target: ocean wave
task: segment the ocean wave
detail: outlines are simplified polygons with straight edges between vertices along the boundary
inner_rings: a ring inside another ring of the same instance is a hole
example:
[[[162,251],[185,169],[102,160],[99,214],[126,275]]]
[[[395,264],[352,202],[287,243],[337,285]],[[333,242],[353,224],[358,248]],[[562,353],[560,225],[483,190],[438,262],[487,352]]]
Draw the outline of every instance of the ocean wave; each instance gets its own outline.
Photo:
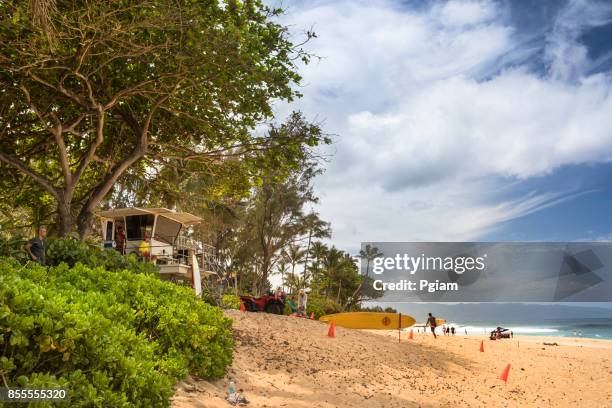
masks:
[[[501,326],[508,329],[509,329],[515,333],[520,334],[536,334],[540,333],[545,334],[556,333],[560,330],[555,328],[537,327],[514,326],[508,325],[510,326]],[[496,328],[498,326],[482,326],[462,325],[451,323],[449,323],[448,326],[453,326],[457,329],[459,333],[463,332],[467,329],[468,333],[488,333]]]

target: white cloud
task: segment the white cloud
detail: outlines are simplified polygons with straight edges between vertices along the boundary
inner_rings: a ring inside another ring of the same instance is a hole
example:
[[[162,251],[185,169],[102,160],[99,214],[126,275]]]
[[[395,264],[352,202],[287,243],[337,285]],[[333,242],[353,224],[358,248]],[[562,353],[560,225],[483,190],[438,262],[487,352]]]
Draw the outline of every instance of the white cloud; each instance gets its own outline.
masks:
[[[557,81],[540,79],[524,71],[512,70],[482,83],[461,76],[435,82],[412,93],[387,112],[376,114],[367,111],[349,115],[347,132],[359,143],[346,147],[354,163],[373,162],[377,171],[367,171],[375,178],[384,175],[384,180],[397,188],[417,183],[411,175],[432,174],[438,179],[451,177],[458,179],[497,176],[525,178],[546,174],[563,165],[608,161],[612,158],[612,101],[610,78],[602,76],[591,77],[577,85],[568,85]]]
[[[548,46],[546,50],[546,54],[551,65],[550,73],[553,78],[564,80],[574,80],[582,76],[588,68],[590,63],[586,47],[579,42],[579,37],[585,28],[601,26],[612,22],[612,4],[598,1],[572,0],[564,7],[555,21],[552,31],[548,37]]]
[[[445,26],[463,26],[481,23],[489,21],[497,15],[496,10],[493,3],[489,1],[448,1],[434,5],[433,10],[439,14],[438,18]]]
[[[464,241],[477,240],[481,234],[492,231],[499,224],[572,198],[571,194],[548,193],[544,194],[529,194],[519,198],[491,204],[482,201],[483,191],[489,183],[477,183],[458,186],[451,183],[443,183],[438,185],[393,192],[388,192],[376,185],[355,185],[333,189],[323,189],[322,194],[323,205],[321,209],[322,215],[333,221],[333,243],[345,249],[356,251],[361,241]]]
[[[588,55],[578,40],[582,28],[608,22],[611,10],[599,4],[574,0],[561,12],[546,40],[541,39],[549,71],[536,73],[521,63],[539,49],[532,44],[522,46],[505,8],[493,1],[453,1],[436,3],[425,9],[410,9],[391,2],[343,1],[313,4],[306,2],[291,11],[284,21],[301,28],[313,26],[319,37],[310,50],[324,59],[303,69],[305,97],[294,105],[278,107],[281,118],[290,109],[302,109],[309,117],[325,118],[324,130],[340,135],[325,176],[318,180],[322,215],[332,222],[336,241],[355,249],[361,240],[474,240],[501,223],[532,212],[568,197],[557,192],[545,192],[510,198],[497,192],[511,182],[547,174],[564,165],[610,161],[612,157],[612,79],[605,75],[587,75]],[[499,72],[501,60],[507,68]]]

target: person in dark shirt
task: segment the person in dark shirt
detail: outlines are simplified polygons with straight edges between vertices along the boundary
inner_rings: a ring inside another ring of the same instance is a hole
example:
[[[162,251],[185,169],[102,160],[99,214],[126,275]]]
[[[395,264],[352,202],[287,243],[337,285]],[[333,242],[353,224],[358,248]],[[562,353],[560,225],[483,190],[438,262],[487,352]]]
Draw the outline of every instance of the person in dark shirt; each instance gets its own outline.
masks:
[[[45,265],[45,240],[47,233],[45,226],[40,226],[38,230],[37,236],[33,238],[27,243],[25,247],[26,251],[32,260],[42,265]]]
[[[430,326],[431,331],[435,339],[437,337],[435,332],[436,324],[437,326],[436,319],[432,314],[433,313],[429,313],[426,325]]]
[[[116,245],[115,249],[122,254],[125,254],[125,250],[126,238],[125,234],[124,227],[120,225],[117,228],[115,239]]]

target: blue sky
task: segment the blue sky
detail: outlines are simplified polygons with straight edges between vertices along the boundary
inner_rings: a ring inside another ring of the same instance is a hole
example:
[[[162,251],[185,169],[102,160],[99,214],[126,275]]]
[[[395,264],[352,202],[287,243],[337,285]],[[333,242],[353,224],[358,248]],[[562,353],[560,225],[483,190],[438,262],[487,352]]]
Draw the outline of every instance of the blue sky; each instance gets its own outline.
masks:
[[[355,253],[361,241],[406,241],[531,240],[552,241],[612,239],[612,15],[612,2],[581,1],[496,1],[490,0],[412,1],[339,1],[287,2],[283,23],[289,24],[296,39],[311,26],[318,35],[306,48],[322,58],[303,68],[302,99],[275,107],[280,118],[292,110],[301,109],[309,119],[320,122],[324,130],[335,135],[335,143],[325,152],[330,155],[325,174],[316,181],[321,216],[332,223],[335,245]]]

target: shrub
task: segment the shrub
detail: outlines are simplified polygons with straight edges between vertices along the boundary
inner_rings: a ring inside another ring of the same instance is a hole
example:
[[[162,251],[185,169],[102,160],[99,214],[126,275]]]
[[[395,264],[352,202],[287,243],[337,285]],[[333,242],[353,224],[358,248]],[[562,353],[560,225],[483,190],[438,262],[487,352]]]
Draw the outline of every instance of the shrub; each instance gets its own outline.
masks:
[[[359,307],[355,309],[356,311],[369,312],[376,312],[397,313],[397,310],[391,307],[387,307],[383,309],[381,306],[377,305],[375,306],[371,306]]]
[[[189,289],[161,281],[155,277],[126,271],[109,272],[100,267],[92,268],[79,264],[71,268],[66,264],[48,268],[33,264],[22,266],[13,260],[0,258],[0,367],[9,385],[26,387],[61,386],[69,389],[73,406],[147,407],[168,406],[173,384],[189,373],[209,378],[222,376],[232,359],[231,321],[223,316],[221,310],[197,299]]]
[[[155,273],[160,270],[156,265],[150,262],[140,262],[135,254],[123,255],[112,249],[106,249],[83,242],[77,240],[73,238],[49,238],[47,241],[46,256],[47,265],[58,265],[63,262],[73,267],[78,263],[91,267],[101,266],[110,271],[117,271],[126,269],[136,273]]]
[[[227,294],[222,297],[223,306],[228,309],[239,309],[241,301],[239,296],[234,295],[230,294]]]
[[[28,257],[24,247],[27,241],[23,236],[15,235],[5,237],[0,235],[0,257],[11,257],[17,259],[22,262],[26,261]]]
[[[285,302],[284,307],[283,314],[286,315],[291,315],[292,313],[292,311],[289,301],[296,301],[293,299],[288,297]]]
[[[313,311],[316,319],[324,315],[342,312],[342,306],[333,300],[329,299],[316,295],[309,295],[307,301],[307,314],[310,315]]]

